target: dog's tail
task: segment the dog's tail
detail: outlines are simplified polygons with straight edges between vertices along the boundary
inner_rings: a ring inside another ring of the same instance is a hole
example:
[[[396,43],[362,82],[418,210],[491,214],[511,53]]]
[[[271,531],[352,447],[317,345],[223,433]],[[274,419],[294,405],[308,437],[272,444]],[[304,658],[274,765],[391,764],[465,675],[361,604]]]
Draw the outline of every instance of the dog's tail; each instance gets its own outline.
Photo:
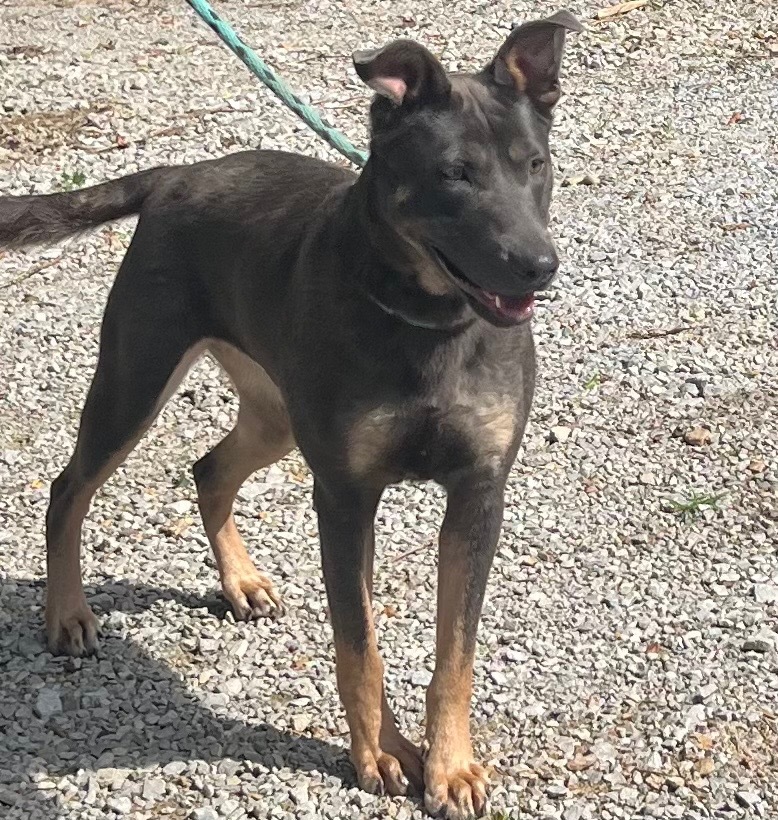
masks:
[[[138,213],[144,201],[168,169],[156,168],[76,191],[44,195],[0,196],[0,248],[16,248],[39,243],[52,243],[71,235],[96,227],[103,223]]]

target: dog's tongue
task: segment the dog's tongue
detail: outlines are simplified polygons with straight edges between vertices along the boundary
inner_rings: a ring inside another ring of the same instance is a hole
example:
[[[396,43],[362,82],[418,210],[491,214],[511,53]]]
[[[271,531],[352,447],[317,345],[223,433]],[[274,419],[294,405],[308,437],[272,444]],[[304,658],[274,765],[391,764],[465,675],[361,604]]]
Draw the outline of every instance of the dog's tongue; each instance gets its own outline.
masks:
[[[534,294],[517,297],[504,296],[482,291],[483,300],[486,305],[492,312],[501,317],[516,322],[518,322],[531,317],[534,311]]]

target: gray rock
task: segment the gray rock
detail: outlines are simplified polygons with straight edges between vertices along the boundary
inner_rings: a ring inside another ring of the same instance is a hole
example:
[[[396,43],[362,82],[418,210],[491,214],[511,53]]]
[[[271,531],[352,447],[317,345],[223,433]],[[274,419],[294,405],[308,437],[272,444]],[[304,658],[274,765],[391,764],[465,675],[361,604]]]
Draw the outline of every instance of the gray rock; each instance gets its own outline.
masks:
[[[770,630],[762,630],[745,640],[742,646],[743,652],[749,652],[766,653],[770,651],[775,647],[776,643],[775,633]]]
[[[45,687],[40,689],[35,700],[34,713],[40,718],[44,720],[63,711],[63,704],[58,690],[50,687]]]
[[[190,815],[191,820],[219,820],[219,816],[213,808],[207,807],[193,809]]]
[[[375,803],[377,799],[375,795],[360,791],[358,791],[352,795],[352,803],[362,809],[365,809],[369,806]]]
[[[13,807],[19,800],[19,795],[9,790],[9,789],[0,787],[0,804],[10,807]]]
[[[309,791],[307,786],[304,785],[294,789],[289,793],[295,805],[301,806],[309,801]]]
[[[166,789],[166,785],[164,780],[160,778],[152,778],[144,782],[142,794],[144,799],[149,800],[157,800],[165,794]]]
[[[751,808],[760,803],[762,799],[759,793],[752,791],[740,791],[736,793],[736,798],[738,803],[745,808]]]
[[[685,724],[687,731],[692,731],[702,724],[704,724],[707,718],[706,708],[703,703],[699,703],[690,707],[686,713]]]
[[[778,602],[778,585],[772,584],[759,583],[754,585],[754,596],[757,602],[767,604]]]
[[[106,802],[106,805],[114,812],[121,815],[128,814],[133,809],[131,798],[124,796],[118,796],[114,797],[109,797]]]
[[[33,657],[42,653],[45,648],[42,643],[33,636],[26,634],[22,634],[19,639],[17,646],[17,650],[19,653],[28,657]]]
[[[222,802],[218,809],[219,816],[225,818],[231,818],[239,812],[240,808],[240,804],[239,801],[227,799]]]
[[[118,789],[127,781],[128,769],[120,769],[112,767],[102,767],[97,774],[97,781],[102,785],[108,786],[114,790]]]
[[[192,509],[192,502],[187,500],[179,500],[169,504],[168,509],[176,515],[181,516],[189,513]]]
[[[565,443],[568,439],[572,431],[569,427],[561,426],[553,426],[549,432],[549,441],[552,443]]]
[[[411,676],[411,684],[416,687],[428,687],[432,679],[432,673],[424,669],[414,671]]]

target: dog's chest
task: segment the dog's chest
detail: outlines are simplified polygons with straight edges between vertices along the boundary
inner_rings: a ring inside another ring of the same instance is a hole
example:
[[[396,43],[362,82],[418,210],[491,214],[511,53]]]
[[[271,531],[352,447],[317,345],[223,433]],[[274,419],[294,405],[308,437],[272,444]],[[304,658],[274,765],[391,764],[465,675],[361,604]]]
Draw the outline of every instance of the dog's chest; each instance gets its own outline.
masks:
[[[438,391],[406,401],[390,401],[365,409],[357,415],[349,430],[347,445],[347,457],[351,470],[359,476],[374,476],[390,482],[406,479],[441,480],[457,471],[480,467],[498,469],[512,446],[517,432],[517,401],[516,396],[500,392],[479,391],[458,387]]]

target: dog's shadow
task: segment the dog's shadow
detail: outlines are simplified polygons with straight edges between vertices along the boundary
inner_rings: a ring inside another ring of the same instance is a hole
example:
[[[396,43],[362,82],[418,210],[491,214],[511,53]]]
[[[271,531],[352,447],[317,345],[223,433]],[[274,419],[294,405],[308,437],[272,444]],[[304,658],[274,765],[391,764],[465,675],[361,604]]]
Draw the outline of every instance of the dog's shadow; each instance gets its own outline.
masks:
[[[72,659],[53,657],[42,650],[41,610],[43,582],[0,578],[0,715],[9,731],[0,746],[0,816],[52,816],[59,802],[39,784],[47,778],[102,768],[135,769],[178,762],[236,760],[259,776],[263,770],[289,769],[335,776],[348,788],[356,783],[344,746],[282,730],[260,720],[248,722],[218,715],[187,687],[170,666],[148,656],[135,642],[104,631],[99,656],[74,663]],[[159,599],[172,599],[189,608],[207,608],[219,615],[226,609],[216,594],[205,597],[142,585],[114,582],[86,588],[89,601],[120,591],[127,613],[146,609]],[[40,687],[57,690],[61,696],[51,715],[41,717]],[[76,806],[83,793],[73,797]],[[179,776],[175,771],[162,777]]]

